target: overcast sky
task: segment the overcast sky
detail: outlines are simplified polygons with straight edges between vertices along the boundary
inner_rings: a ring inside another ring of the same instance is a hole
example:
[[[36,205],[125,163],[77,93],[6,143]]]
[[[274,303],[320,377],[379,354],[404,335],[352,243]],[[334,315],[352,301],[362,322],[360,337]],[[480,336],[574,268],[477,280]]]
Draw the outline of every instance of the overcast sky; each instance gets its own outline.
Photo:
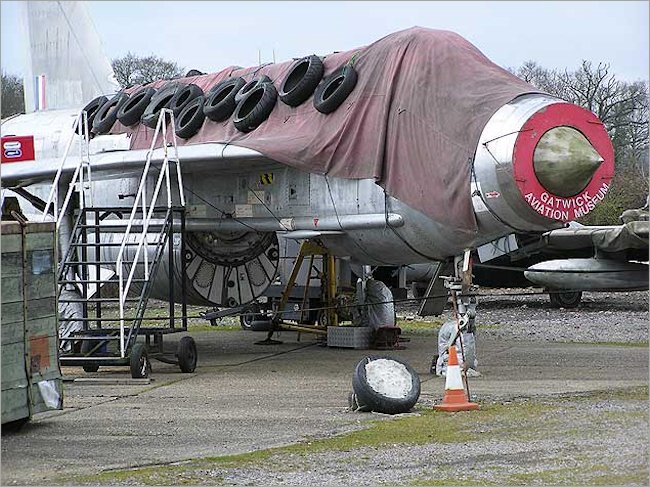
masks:
[[[548,68],[576,68],[582,59],[608,63],[619,78],[630,80],[648,79],[649,5],[647,1],[625,2],[584,1],[580,2],[344,2],[124,2],[89,2],[89,10],[109,58],[121,57],[129,51],[142,55],[155,54],[187,69],[194,68],[211,73],[232,65],[249,66],[257,64],[260,50],[262,62],[281,61],[309,54],[324,54],[366,45],[392,32],[417,25],[425,27],[455,31],[473,43],[494,62],[504,67],[517,67],[527,60],[534,60]],[[23,40],[19,19],[19,2],[2,0],[1,5],[1,64],[4,71],[13,74],[24,73]]]

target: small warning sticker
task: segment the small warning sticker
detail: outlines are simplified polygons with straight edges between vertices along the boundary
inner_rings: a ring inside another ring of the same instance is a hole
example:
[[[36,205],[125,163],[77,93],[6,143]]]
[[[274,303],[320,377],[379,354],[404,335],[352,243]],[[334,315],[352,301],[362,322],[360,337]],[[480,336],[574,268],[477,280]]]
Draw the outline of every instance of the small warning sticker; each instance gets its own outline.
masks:
[[[248,204],[238,204],[236,205],[235,206],[235,216],[238,218],[243,218],[252,217],[253,215],[253,206]]]
[[[273,173],[260,173],[260,184],[264,185],[268,185],[273,184]]]
[[[249,191],[248,194],[247,203],[251,205],[258,204],[264,204],[265,198],[265,192],[263,191]]]

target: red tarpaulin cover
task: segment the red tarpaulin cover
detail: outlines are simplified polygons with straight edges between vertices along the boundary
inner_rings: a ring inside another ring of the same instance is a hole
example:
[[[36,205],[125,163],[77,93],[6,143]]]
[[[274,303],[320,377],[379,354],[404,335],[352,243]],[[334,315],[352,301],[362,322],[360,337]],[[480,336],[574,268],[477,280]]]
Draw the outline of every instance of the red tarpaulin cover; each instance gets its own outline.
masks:
[[[470,197],[470,163],[483,127],[496,110],[519,95],[539,91],[490,61],[475,46],[454,32],[415,27],[386,36],[366,47],[328,55],[324,57],[325,77],[352,59],[359,80],[350,95],[336,111],[326,115],[315,110],[311,98],[295,109],[278,100],[268,119],[250,133],[239,132],[230,120],[219,123],[207,119],[198,133],[188,140],[178,139],[180,145],[210,142],[226,143],[253,149],[274,160],[302,170],[343,178],[374,178],[388,193],[439,222],[461,231],[474,232],[477,228]],[[184,78],[184,82],[195,83],[206,91],[216,83],[230,76],[242,76],[247,80],[265,74],[280,88],[293,61],[250,68],[229,68],[214,74]],[[117,122],[112,133],[133,131],[132,149],[148,148],[154,131],[141,124],[132,129],[126,128]],[[167,82],[159,80],[150,86],[159,87]]]

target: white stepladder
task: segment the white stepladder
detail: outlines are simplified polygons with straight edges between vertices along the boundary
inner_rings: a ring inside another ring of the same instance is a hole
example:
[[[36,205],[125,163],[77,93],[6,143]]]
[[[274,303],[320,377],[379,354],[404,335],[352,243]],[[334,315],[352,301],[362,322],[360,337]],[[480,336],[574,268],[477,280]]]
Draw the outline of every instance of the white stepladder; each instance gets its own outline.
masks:
[[[134,202],[129,207],[93,206],[92,167],[89,146],[90,137],[86,113],[79,115],[47,202],[44,220],[52,209],[59,229],[67,216],[77,215],[69,237],[69,242],[59,265],[59,303],[81,308],[75,316],[61,316],[60,321],[74,324],[60,341],[68,346],[60,353],[61,365],[80,365],[88,372],[96,372],[100,366],[129,365],[134,378],[147,377],[151,369],[151,359],[178,364],[183,372],[193,372],[197,361],[196,345],[189,335],[180,340],[174,358],[167,357],[163,350],[163,334],[187,331],[186,289],[184,279],[179,293],[174,288],[174,279],[169,280],[169,308],[167,316],[144,316],[157,270],[166,257],[170,276],[175,272],[174,241],[180,241],[180,255],[185,255],[185,199],[172,110],[162,109],[147,153]],[[80,154],[61,208],[57,207],[61,173],[73,170],[66,165],[75,138],[79,139]],[[174,303],[179,294],[183,315],[176,319]],[[105,287],[117,287],[117,297],[106,295]],[[69,208],[74,192],[78,193],[77,208]],[[60,293],[67,287],[73,286],[79,293]],[[178,318],[182,326],[175,325]],[[154,323],[146,327],[142,323]]]

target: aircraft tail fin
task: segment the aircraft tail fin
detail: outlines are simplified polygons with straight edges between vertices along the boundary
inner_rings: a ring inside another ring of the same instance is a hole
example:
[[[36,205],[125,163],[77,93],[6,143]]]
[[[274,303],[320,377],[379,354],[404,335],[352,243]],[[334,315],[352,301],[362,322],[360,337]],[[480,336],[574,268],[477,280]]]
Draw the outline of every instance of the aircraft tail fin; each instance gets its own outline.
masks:
[[[28,62],[24,83],[25,108],[27,113],[38,110],[72,108],[80,107],[98,95],[116,92],[119,88],[109,60],[104,53],[101,41],[90,16],[85,2],[77,1],[56,1],[52,2],[28,1],[23,4],[23,21],[28,37]]]

